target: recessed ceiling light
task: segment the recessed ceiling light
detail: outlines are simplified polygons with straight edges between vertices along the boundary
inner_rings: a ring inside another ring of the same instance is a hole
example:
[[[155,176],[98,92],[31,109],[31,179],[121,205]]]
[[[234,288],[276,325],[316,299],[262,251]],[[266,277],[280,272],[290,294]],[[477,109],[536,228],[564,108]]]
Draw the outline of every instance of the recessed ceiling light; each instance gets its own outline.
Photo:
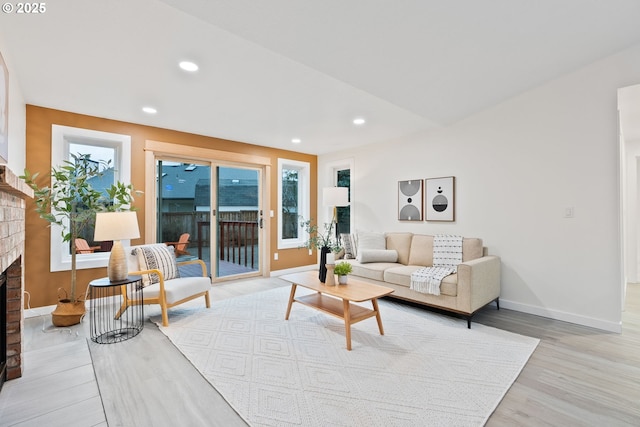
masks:
[[[299,138],[293,138],[291,141],[291,142],[296,144],[301,143],[301,139]]]
[[[197,71],[199,69],[198,65],[192,62],[188,61],[181,61],[179,64],[180,68],[186,71],[193,72]]]
[[[157,112],[157,110],[156,109],[152,107],[147,106],[142,108],[143,112],[147,113],[148,114],[156,114]]]
[[[353,120],[353,124],[358,125],[362,125],[366,123],[365,119],[363,118],[356,118]]]

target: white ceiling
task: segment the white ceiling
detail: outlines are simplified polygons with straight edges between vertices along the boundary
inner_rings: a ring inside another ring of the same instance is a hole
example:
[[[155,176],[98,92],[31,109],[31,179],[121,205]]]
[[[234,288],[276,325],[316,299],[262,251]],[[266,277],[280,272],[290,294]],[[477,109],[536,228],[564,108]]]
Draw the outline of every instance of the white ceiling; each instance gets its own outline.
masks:
[[[3,54],[19,81],[26,103],[91,115],[316,154],[393,139],[437,126],[446,126],[547,81],[640,42],[640,0],[406,0],[393,2],[388,0],[206,0],[61,0],[46,3],[47,11],[39,15],[0,13],[0,35],[8,51]],[[199,72],[190,75],[178,69],[177,63],[185,58],[199,63]],[[158,113],[151,117],[140,111],[145,104],[157,107]],[[354,126],[350,121],[359,115],[368,121],[364,126]],[[294,136],[303,140],[299,145],[290,143]]]

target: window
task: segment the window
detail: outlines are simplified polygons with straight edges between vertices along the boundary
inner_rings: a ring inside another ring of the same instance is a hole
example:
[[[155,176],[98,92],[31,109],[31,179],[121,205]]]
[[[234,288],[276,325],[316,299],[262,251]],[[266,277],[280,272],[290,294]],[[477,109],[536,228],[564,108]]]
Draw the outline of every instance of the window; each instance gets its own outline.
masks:
[[[345,206],[343,207],[337,207],[337,228],[340,233],[351,233],[351,206]],[[349,202],[351,202],[351,196],[350,183],[351,169],[338,169],[336,172],[336,187],[344,187],[348,188],[349,196]]]
[[[279,249],[291,248],[296,248],[302,245],[307,239],[302,229],[299,225],[299,217],[309,219],[310,201],[310,163],[283,159],[278,159],[278,166],[278,246]]]
[[[71,154],[90,154],[92,159],[103,168],[104,176],[96,181],[94,188],[108,188],[113,182],[120,181],[126,183],[130,183],[130,150],[131,140],[130,136],[63,126],[52,125],[52,166],[61,166],[65,160],[71,160]],[[62,241],[61,228],[52,223],[51,232],[51,271],[60,271],[69,270],[71,265],[70,244]],[[107,266],[109,251],[77,255],[77,269],[93,268]],[[91,243],[93,236],[93,229],[91,225],[81,232],[81,236]],[[124,246],[128,245],[129,241],[123,241]]]

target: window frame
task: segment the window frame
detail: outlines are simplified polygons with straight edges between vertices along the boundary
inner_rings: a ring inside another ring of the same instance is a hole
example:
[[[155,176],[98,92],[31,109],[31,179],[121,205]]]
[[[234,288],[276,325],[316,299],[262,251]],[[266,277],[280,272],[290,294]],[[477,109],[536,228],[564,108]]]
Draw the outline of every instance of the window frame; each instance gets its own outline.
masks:
[[[351,234],[355,232],[354,223],[355,214],[354,193],[355,162],[353,158],[345,158],[326,163],[322,167],[323,172],[322,181],[325,186],[338,186],[338,176],[337,178],[338,171],[345,170],[349,170],[350,172],[349,201],[350,215],[349,221]],[[333,213],[331,208],[327,208],[325,214],[328,221],[331,220]]]
[[[129,184],[131,180],[131,136],[106,132],[52,124],[51,155],[51,165],[57,167],[63,165],[65,160],[70,158],[69,143],[114,148],[114,180]],[[71,270],[70,242],[63,242],[62,235],[62,228],[56,224],[51,224],[50,241],[50,272]],[[110,252],[98,252],[89,254],[76,254],[76,270],[103,267],[107,267]],[[123,240],[122,243],[125,247],[130,245],[130,240]]]
[[[345,208],[349,208],[349,234],[352,230],[353,221],[352,206],[352,186],[351,184],[353,169],[351,165],[343,165],[341,166],[337,166],[333,168],[333,176],[334,186],[338,187],[339,181],[338,174],[342,171],[349,171],[349,186],[344,188],[348,188],[348,202],[347,206],[341,207],[336,208],[338,213]],[[340,233],[344,233],[344,231],[340,231]]]
[[[302,216],[306,220],[310,220],[310,163],[301,161],[279,158],[278,161],[278,169],[277,210],[278,214],[277,237],[277,245],[278,249],[290,249],[302,247],[309,237],[308,234],[301,228],[297,238],[284,239],[282,234],[283,218],[282,212],[283,204],[283,185],[282,181],[283,171],[287,169],[293,169],[298,171],[298,217]]]

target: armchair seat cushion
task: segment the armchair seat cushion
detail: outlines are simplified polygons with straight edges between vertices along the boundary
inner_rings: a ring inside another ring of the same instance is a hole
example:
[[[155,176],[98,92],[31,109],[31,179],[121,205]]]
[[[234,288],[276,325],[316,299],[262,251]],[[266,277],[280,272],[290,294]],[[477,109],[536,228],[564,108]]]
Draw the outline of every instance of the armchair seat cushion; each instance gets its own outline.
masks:
[[[187,298],[195,294],[206,292],[211,288],[211,280],[207,277],[183,277],[169,280],[165,280],[164,284],[165,288],[165,292],[166,302],[170,305]],[[158,298],[160,294],[160,283],[154,283],[143,288],[143,298]]]

